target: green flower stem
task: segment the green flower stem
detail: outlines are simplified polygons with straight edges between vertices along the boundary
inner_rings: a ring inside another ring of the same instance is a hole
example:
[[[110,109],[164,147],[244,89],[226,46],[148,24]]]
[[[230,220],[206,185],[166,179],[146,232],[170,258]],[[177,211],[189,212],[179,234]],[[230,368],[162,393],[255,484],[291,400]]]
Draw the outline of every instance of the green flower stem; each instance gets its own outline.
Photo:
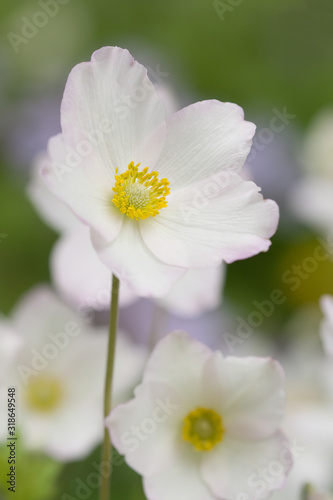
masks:
[[[112,394],[112,385],[116,337],[118,314],[119,284],[119,280],[113,274],[112,279],[112,285],[111,304],[109,330],[109,336],[107,358],[107,367],[105,384],[104,405],[104,417],[106,418],[109,414],[111,410]],[[105,474],[101,473],[102,480],[100,490],[100,500],[110,500],[110,487],[112,467],[111,457],[112,453],[112,445],[109,434],[107,429],[105,427],[101,463],[101,469],[107,462],[108,466],[109,474]]]

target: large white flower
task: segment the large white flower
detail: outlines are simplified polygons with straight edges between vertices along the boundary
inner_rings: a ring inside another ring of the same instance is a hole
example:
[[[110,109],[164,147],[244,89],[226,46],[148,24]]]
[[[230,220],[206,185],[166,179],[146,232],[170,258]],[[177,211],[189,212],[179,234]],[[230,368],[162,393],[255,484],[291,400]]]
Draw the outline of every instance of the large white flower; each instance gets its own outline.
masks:
[[[60,202],[47,187],[41,177],[40,172],[41,166],[49,161],[46,154],[41,154],[36,159],[27,191],[29,198],[44,221],[61,234],[52,251],[50,262],[50,269],[53,282],[57,290],[66,301],[80,311],[84,311],[97,310],[104,310],[109,308],[110,304],[111,282],[110,271],[100,260],[91,243],[89,228],[76,218],[66,205]],[[172,313],[185,317],[194,317],[218,307],[221,301],[221,295],[225,272],[225,264],[218,267],[203,269],[190,269],[175,283],[170,291],[165,295],[156,299],[159,305]],[[126,306],[138,298],[131,288],[126,276],[123,276],[119,302],[121,307]]]
[[[333,356],[333,296],[327,295],[322,296],[320,301],[322,310],[325,316],[324,320],[322,321],[321,328],[321,336],[325,350],[330,356]]]
[[[19,335],[21,343],[15,361],[7,371],[1,393],[9,386],[16,386],[17,398],[17,425],[25,447],[29,449],[43,451],[60,460],[69,460],[81,458],[103,439],[103,392],[108,334],[106,329],[87,327],[83,319],[58,300],[48,288],[40,287],[28,293],[15,310],[12,316],[11,327]],[[114,393],[115,402],[126,401],[143,368],[145,353],[135,346],[120,332],[117,342]],[[0,420],[3,426],[6,421],[4,412]],[[7,326],[1,322],[0,331]],[[5,394],[1,394],[2,401],[5,401]],[[3,413],[6,408],[2,405]]]
[[[52,250],[50,262],[50,269],[53,283],[60,294],[67,302],[80,311],[87,311],[90,317],[90,310],[104,310],[109,308],[111,288],[110,271],[99,259],[91,243],[89,228],[78,219],[65,204],[58,200],[48,188],[41,175],[41,168],[51,163],[46,151],[36,156],[27,190],[27,195],[42,219],[56,231],[62,234]],[[179,279],[167,294],[156,299],[159,306],[179,316],[186,317],[195,317],[209,310],[217,308],[221,301],[221,294],[225,272],[224,264],[216,268],[189,270]],[[178,108],[175,98],[168,88],[159,85],[156,89],[170,115]],[[131,289],[126,280],[126,276],[122,276],[122,285],[120,291],[120,306],[127,306],[138,298]],[[244,179],[245,169],[242,173]]]
[[[288,442],[278,428],[283,414],[285,397],[283,372],[278,363],[268,358],[223,358],[221,354],[192,339],[184,332],[175,332],[170,334],[157,345],[146,367],[142,384],[136,388],[134,400],[115,408],[106,421],[114,444],[120,453],[124,454],[127,463],[144,477],[144,488],[148,500],[212,500],[221,499],[226,500],[257,499],[267,497],[272,490],[282,487],[292,462]],[[269,480],[263,481],[270,470]]]
[[[244,121],[242,109],[236,105],[213,100],[196,103],[165,119],[163,104],[148,78],[146,69],[135,61],[127,51],[116,47],[106,47],[94,53],[90,62],[77,65],[70,73],[65,90],[61,111],[62,134],[54,137],[49,142],[48,151],[52,161],[45,170],[45,176],[51,189],[90,227],[93,244],[103,262],[121,279],[127,276],[137,294],[149,296],[165,294],[174,281],[188,269],[218,266],[223,259],[228,262],[249,257],[268,248],[278,220],[278,209],[275,203],[269,200],[264,201],[255,183],[243,181],[238,174],[248,154],[255,128],[252,123]]]

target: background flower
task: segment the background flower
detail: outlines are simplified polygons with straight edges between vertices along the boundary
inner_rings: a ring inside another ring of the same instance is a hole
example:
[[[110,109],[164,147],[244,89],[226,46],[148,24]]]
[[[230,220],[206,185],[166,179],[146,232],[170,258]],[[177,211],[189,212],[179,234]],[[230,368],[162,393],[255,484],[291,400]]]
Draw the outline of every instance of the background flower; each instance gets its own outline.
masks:
[[[11,318],[10,326],[19,338],[20,344],[16,357],[8,367],[1,390],[2,398],[6,397],[5,392],[8,384],[17,388],[17,425],[24,445],[27,449],[43,451],[59,460],[74,460],[85,456],[101,441],[103,433],[103,386],[107,345],[107,329],[87,327],[83,319],[59,301],[49,288],[40,287],[28,293],[16,308]],[[145,357],[145,353],[128,340],[122,331],[118,340],[115,370],[114,401],[126,401],[142,369]],[[6,333],[6,324],[1,326],[2,336]],[[2,417],[5,417],[6,408],[2,406]],[[6,345],[1,344],[1,355],[5,354],[2,350]],[[2,427],[7,419],[1,418]]]

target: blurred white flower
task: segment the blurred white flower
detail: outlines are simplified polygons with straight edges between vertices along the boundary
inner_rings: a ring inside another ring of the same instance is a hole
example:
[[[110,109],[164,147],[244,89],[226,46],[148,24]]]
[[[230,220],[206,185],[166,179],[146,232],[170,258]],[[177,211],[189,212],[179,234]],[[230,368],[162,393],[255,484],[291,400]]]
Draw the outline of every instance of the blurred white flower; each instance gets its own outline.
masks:
[[[304,175],[299,181],[291,192],[290,197],[290,205],[292,210],[300,219],[318,229],[325,232],[333,230],[333,110],[328,109],[318,114],[311,125],[305,138],[301,161],[304,168]]]
[[[333,373],[329,364],[320,351],[320,344],[314,343],[312,339],[302,335],[288,353],[279,359],[285,370],[287,383],[287,404],[283,427],[290,438],[294,452],[294,466],[283,490],[276,492],[272,495],[272,500],[292,500],[300,498],[303,485],[309,482],[324,491],[329,489],[331,485],[333,462]]]
[[[288,441],[278,428],[283,415],[285,398],[283,373],[279,364],[269,358],[223,358],[221,354],[190,338],[188,334],[179,331],[170,334],[157,345],[146,367],[142,384],[136,388],[134,399],[115,408],[107,419],[107,423],[113,443],[120,453],[124,454],[127,463],[144,477],[144,489],[148,499],[201,500],[237,500],[241,498],[256,499],[267,497],[274,489],[282,487],[292,462]]]
[[[0,382],[2,382],[3,378],[6,374],[9,368],[13,362],[19,350],[21,344],[20,339],[16,332],[13,329],[10,324],[5,318],[0,316],[0,322],[1,326],[0,331]]]
[[[103,397],[108,331],[103,328],[88,328],[80,317],[59,301],[49,288],[39,287],[27,294],[15,309],[11,319],[11,327],[20,337],[21,345],[15,360],[6,374],[1,392],[10,386],[16,387],[17,401],[17,426],[24,446],[28,449],[42,451],[60,460],[70,460],[79,459],[87,454],[103,439]],[[142,372],[145,357],[145,353],[126,339],[125,335],[121,332],[117,339],[114,393],[114,402],[126,401]],[[3,426],[6,420],[4,415],[0,420]],[[1,394],[3,402],[6,394]],[[0,331],[4,330],[1,322]],[[4,404],[1,408],[5,413]]]
[[[321,307],[325,317],[322,322],[321,327],[321,336],[323,344],[325,350],[328,355],[333,356],[333,296],[329,295],[323,295],[320,300]],[[333,386],[333,380],[332,383]]]
[[[164,106],[148,78],[146,69],[135,61],[126,50],[115,47],[105,47],[94,53],[90,62],[79,64],[70,73],[65,90],[61,109],[62,133],[49,141],[48,151],[52,161],[45,169],[45,177],[51,189],[90,227],[93,245],[103,262],[122,280],[125,275],[137,294],[143,296],[163,296],[186,269],[211,267],[251,256],[268,249],[278,221],[278,207],[273,201],[263,199],[256,184],[242,180],[238,173],[242,167],[249,151],[255,126],[243,119],[243,110],[236,105],[212,100],[198,103],[183,109],[165,120]]]

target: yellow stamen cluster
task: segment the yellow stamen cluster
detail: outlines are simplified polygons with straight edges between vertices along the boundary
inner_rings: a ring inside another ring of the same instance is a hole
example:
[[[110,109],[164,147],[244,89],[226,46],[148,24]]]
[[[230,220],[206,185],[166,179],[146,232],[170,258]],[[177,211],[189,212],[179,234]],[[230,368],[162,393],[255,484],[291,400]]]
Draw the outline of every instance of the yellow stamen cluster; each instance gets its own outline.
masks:
[[[215,445],[221,441],[224,433],[221,416],[212,409],[198,407],[189,413],[184,420],[183,431],[183,439],[192,444],[195,449],[199,451],[210,451]]]
[[[154,171],[148,173],[148,166],[141,171],[139,171],[140,164],[135,165],[132,161],[128,166],[128,169],[122,174],[118,175],[118,168],[115,175],[116,183],[113,189],[114,194],[112,200],[115,206],[118,207],[121,213],[125,214],[132,219],[145,219],[151,216],[156,216],[160,209],[167,206],[166,196],[170,193],[169,183],[166,178],[158,179],[158,172]]]
[[[27,387],[26,400],[30,409],[45,413],[54,410],[60,403],[63,396],[63,390],[61,382],[57,379],[52,377],[39,375],[35,379],[31,381]]]

